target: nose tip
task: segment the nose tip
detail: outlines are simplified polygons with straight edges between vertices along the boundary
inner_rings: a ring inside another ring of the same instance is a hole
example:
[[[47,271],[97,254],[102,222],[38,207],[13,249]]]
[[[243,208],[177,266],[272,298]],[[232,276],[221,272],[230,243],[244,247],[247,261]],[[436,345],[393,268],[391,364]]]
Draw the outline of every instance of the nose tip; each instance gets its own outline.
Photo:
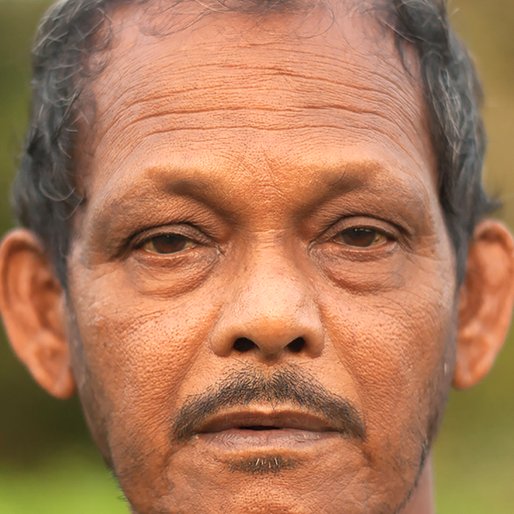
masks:
[[[211,348],[216,355],[226,357],[230,355],[239,356],[253,356],[265,360],[276,358],[280,356],[291,356],[295,355],[313,358],[321,354],[324,346],[322,325],[315,305],[305,302],[278,306],[272,302],[253,302],[226,306],[218,322],[211,341]]]

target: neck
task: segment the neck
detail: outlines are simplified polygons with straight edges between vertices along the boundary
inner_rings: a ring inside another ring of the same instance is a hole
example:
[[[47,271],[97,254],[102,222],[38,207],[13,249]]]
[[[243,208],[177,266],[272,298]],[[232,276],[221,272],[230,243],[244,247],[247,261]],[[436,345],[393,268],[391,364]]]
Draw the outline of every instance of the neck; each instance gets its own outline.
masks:
[[[433,493],[432,464],[430,455],[428,456],[418,482],[417,486],[408,502],[399,514],[434,514],[435,512]]]

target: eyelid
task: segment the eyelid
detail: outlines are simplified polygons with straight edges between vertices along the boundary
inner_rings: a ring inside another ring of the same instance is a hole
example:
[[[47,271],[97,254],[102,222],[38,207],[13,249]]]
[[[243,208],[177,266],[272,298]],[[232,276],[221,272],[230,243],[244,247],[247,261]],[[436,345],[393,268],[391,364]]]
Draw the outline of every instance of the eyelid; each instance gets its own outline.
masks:
[[[352,215],[340,219],[328,227],[323,234],[323,240],[327,241],[330,240],[338,234],[352,228],[360,228],[373,230],[385,236],[389,239],[395,240],[399,240],[404,232],[401,228],[394,224],[374,217],[362,215]]]
[[[181,236],[190,240],[198,244],[207,244],[210,240],[202,231],[188,224],[178,224],[176,225],[166,225],[143,230],[139,232],[131,238],[131,246],[136,249],[140,248],[150,240],[156,237],[171,235],[174,236]]]

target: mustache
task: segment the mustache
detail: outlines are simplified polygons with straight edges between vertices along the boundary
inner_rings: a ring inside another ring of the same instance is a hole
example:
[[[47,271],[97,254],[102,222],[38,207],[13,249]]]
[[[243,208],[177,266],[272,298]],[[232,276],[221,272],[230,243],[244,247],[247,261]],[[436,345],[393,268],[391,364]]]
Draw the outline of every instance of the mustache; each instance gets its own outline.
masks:
[[[293,405],[321,416],[337,431],[349,437],[365,440],[366,436],[365,424],[357,410],[349,400],[330,392],[313,377],[306,375],[305,371],[290,366],[267,376],[255,369],[247,369],[234,372],[202,393],[189,397],[180,409],[173,424],[171,434],[172,438],[179,441],[184,441],[194,436],[200,426],[211,416],[226,408],[244,406],[259,402],[264,402],[276,407],[282,404]]]

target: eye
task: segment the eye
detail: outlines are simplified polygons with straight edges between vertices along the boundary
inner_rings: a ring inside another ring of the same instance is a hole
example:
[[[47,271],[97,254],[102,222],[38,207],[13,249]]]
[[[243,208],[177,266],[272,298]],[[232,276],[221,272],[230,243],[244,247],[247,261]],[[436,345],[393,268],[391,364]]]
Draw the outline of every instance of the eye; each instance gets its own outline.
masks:
[[[335,242],[349,246],[363,248],[385,244],[389,239],[387,235],[380,231],[369,227],[353,227],[340,231],[334,238]]]
[[[189,238],[183,235],[169,233],[171,234],[163,234],[154,236],[147,239],[140,244],[139,248],[149,253],[165,255],[177,253],[192,247],[197,246],[195,242]]]

